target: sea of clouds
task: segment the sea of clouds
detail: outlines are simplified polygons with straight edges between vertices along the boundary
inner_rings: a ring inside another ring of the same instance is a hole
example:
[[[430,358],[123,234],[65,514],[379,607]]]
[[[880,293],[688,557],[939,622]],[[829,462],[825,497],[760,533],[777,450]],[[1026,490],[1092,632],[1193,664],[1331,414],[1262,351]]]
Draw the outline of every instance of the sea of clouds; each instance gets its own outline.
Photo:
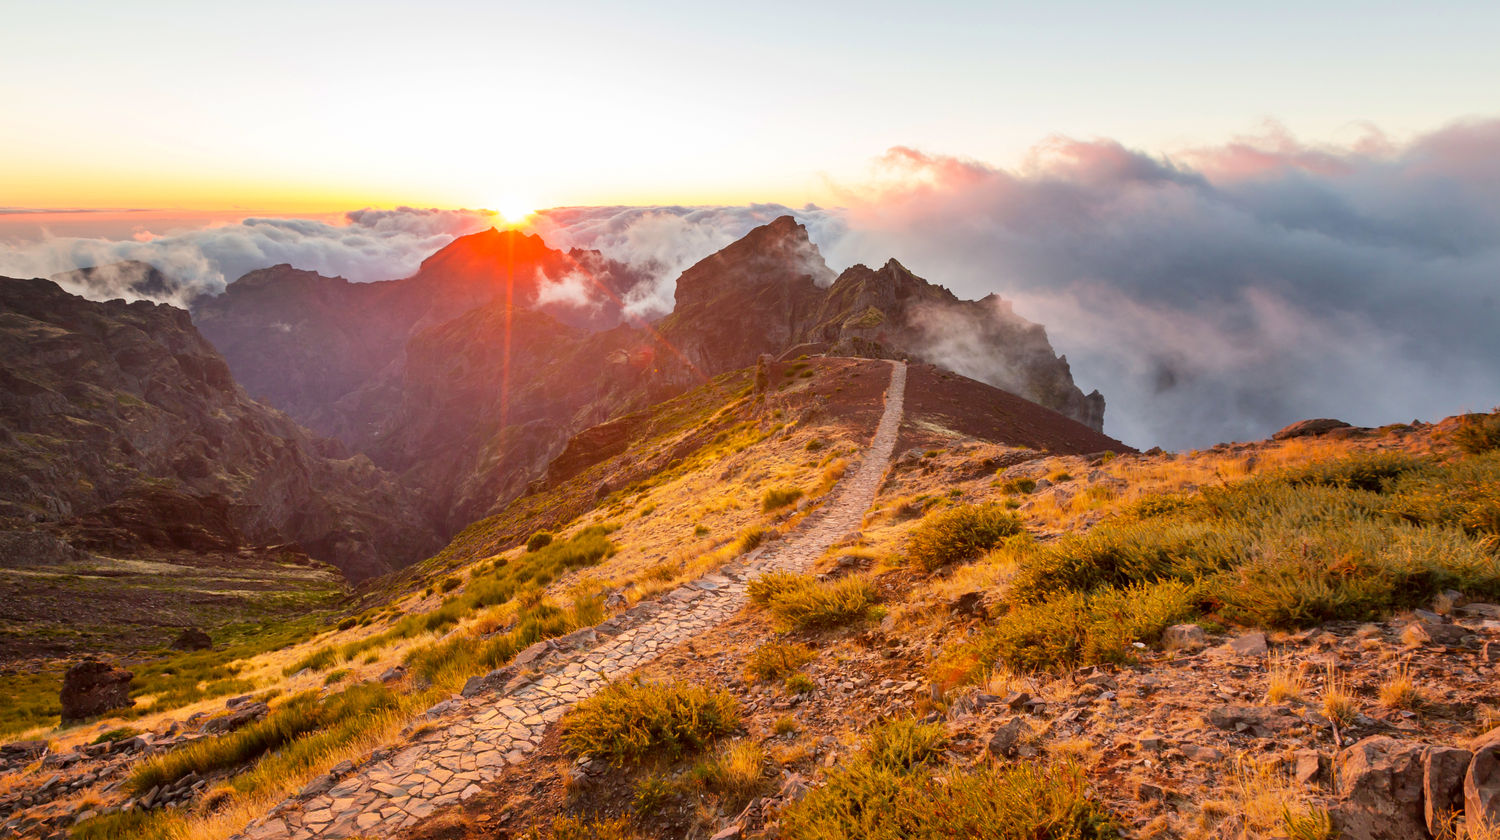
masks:
[[[895,147],[877,161],[867,181],[835,185],[838,206],[578,207],[543,210],[531,227],[554,247],[594,248],[653,277],[628,300],[631,313],[645,318],[670,310],[674,280],[684,268],[780,214],[795,215],[834,270],[896,258],[916,273],[972,299],[994,292],[1014,302],[1017,313],[1043,324],[1085,390],[1098,386],[1109,402],[1105,431],[1137,446],[1197,447],[1224,440],[1261,438],[1294,419],[1332,415],[1365,426],[1488,408],[1500,402],[1500,121],[1463,122],[1400,143],[1372,131],[1353,144],[1312,147],[1276,129],[1223,145],[1156,157],[1109,140],[1048,139],[1016,168]],[[127,258],[151,263],[187,285],[180,301],[215,292],[250,269],[284,262],[361,282],[407,276],[437,247],[493,223],[488,212],[404,209],[351,212],[343,224],[269,218],[126,241],[58,237],[0,248],[0,276],[41,276]]]

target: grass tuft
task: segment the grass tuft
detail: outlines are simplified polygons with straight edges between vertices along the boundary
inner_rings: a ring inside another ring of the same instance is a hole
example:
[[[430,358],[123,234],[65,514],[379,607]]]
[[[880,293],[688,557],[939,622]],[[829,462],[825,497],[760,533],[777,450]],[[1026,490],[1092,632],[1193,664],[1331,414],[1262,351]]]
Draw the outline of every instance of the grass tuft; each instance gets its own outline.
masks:
[[[997,504],[962,505],[930,513],[910,532],[907,548],[907,557],[916,567],[929,572],[946,565],[971,560],[1000,543],[1003,538],[1020,533],[1022,529],[1021,520],[1014,514]]]
[[[714,739],[732,732],[740,723],[738,704],[732,695],[684,683],[651,683],[635,680],[613,683],[597,694],[575,705],[562,720],[562,744],[574,753],[599,756],[617,765],[637,761],[654,752],[663,752],[673,757],[701,749]]]

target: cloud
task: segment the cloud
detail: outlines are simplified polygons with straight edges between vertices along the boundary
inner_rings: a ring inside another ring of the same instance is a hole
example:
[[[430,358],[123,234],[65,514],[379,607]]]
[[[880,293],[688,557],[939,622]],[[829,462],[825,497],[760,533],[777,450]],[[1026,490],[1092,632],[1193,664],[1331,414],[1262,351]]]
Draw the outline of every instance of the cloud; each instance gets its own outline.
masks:
[[[343,225],[307,219],[249,218],[235,224],[219,225],[159,235],[145,230],[126,240],[79,237],[54,237],[0,249],[0,276],[45,277],[74,269],[131,260],[150,264],[175,280],[179,290],[161,300],[184,306],[200,294],[219,294],[226,284],[252,270],[284,263],[330,275],[340,275],[357,282],[393,279],[413,274],[421,261],[456,237],[492,226],[494,215],[481,211],[402,208],[391,210],[360,210],[347,213]],[[74,288],[69,290],[94,298],[135,296],[123,285],[117,288]]]
[[[625,314],[634,317],[654,317],[671,311],[676,278],[684,269],[747,234],[752,229],[784,215],[794,215],[808,227],[813,240],[838,238],[843,232],[839,213],[809,205],[797,211],[779,204],[754,204],[745,206],[566,207],[541,211],[533,222],[532,229],[554,248],[577,248],[598,250],[606,257],[629,265],[652,281],[635,286],[625,297]]]
[[[1460,123],[1399,143],[1368,127],[1348,144],[1305,144],[1278,126],[1222,144],[1156,157],[1112,141],[1049,137],[1014,168],[897,146],[875,161],[868,179],[834,185],[838,207],[735,206],[571,207],[542,211],[532,226],[552,247],[596,249],[652,279],[633,288],[626,301],[628,315],[649,316],[669,312],[678,273],[777,215],[796,215],[834,270],[897,258],[912,271],[971,299],[995,292],[1014,303],[1016,313],[1044,325],[1085,391],[1098,387],[1108,399],[1105,430],[1137,446],[1198,447],[1222,440],[1259,438],[1298,418],[1328,415],[1367,425],[1490,408],[1500,396],[1500,120]],[[491,224],[484,212],[400,209],[350,212],[344,224],[265,218],[134,241],[52,239],[0,252],[0,274],[32,276],[127,259],[142,260],[183,281],[190,293],[215,292],[246,271],[282,262],[362,281],[403,277],[450,239]],[[555,278],[543,291],[555,303],[579,303],[585,288],[574,278]],[[969,341],[945,332],[944,358],[962,370]]]

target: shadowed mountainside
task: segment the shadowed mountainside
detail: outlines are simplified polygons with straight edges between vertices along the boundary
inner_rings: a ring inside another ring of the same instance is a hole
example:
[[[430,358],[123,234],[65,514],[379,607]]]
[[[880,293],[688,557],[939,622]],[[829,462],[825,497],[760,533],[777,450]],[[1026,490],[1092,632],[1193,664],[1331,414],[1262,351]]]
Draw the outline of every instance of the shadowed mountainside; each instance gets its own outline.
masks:
[[[7,360],[0,372],[0,512],[10,531],[31,529],[35,523],[66,526],[68,541],[89,550],[107,552],[141,549],[232,550],[242,545],[296,542],[311,556],[341,568],[352,580],[372,576],[416,560],[434,547],[434,533],[415,515],[412,497],[364,456],[349,457],[338,444],[315,438],[280,413],[250,399],[234,381],[225,362],[197,332],[185,311],[162,304],[89,301],[66,293],[49,280],[0,279],[0,354]]]

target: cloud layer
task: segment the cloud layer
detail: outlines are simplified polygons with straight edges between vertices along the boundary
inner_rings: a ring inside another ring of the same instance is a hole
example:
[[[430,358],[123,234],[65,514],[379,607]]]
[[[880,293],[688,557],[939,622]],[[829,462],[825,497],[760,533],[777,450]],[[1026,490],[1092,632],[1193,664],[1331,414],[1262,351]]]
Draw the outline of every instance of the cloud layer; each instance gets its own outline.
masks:
[[[241,222],[160,235],[141,230],[129,241],[79,237],[57,237],[0,249],[0,276],[47,277],[76,268],[101,266],[129,259],[151,264],[177,281],[181,290],[165,300],[183,306],[200,294],[218,294],[228,283],[252,270],[282,263],[360,282],[392,279],[412,275],[422,260],[458,236],[492,226],[494,215],[482,211],[399,208],[395,210],[361,210],[348,213],[342,225],[308,219],[250,218]],[[96,289],[75,288],[69,290],[92,297],[110,296]],[[131,297],[125,290],[115,290],[114,296]]]
[[[779,215],[795,214],[834,269],[895,257],[915,272],[973,299],[995,291],[1014,302],[1017,313],[1044,324],[1085,390],[1098,386],[1109,400],[1105,430],[1137,446],[1196,447],[1223,440],[1260,438],[1293,420],[1326,415],[1368,425],[1492,407],[1500,394],[1500,121],[1461,123],[1400,144],[1374,132],[1340,147],[1306,145],[1273,127],[1260,136],[1158,158],[1107,140],[1048,139],[1015,169],[895,147],[880,159],[866,183],[838,185],[840,207],[577,207],[543,211],[532,226],[554,247],[594,248],[655,278],[631,294],[631,315],[668,312],[676,276],[687,266]],[[189,292],[215,292],[247,270],[282,262],[363,282],[405,276],[452,238],[490,225],[488,213],[405,209],[351,212],[343,225],[304,220],[260,219],[134,241],[53,239],[0,251],[0,274],[45,276],[83,265],[141,259],[186,282]],[[580,291],[564,283],[556,296],[570,301]]]

